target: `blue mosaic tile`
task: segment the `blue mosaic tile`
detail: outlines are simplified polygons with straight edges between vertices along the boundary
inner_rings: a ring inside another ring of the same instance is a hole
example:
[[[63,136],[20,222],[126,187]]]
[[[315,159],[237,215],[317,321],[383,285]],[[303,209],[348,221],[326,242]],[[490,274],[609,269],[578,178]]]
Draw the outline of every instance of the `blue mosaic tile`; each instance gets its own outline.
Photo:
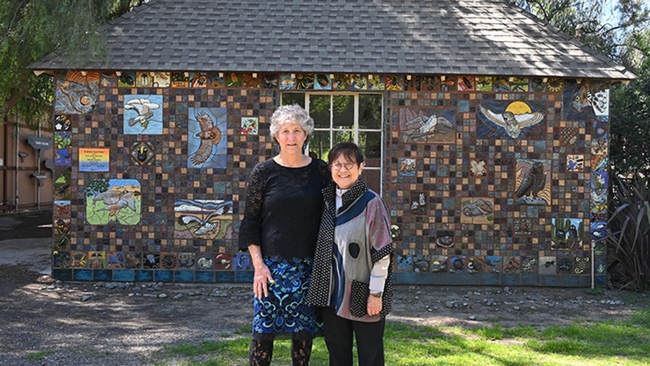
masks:
[[[56,268],[52,269],[52,278],[62,281],[72,281],[73,279],[72,273],[73,273],[72,269],[59,269]]]
[[[540,275],[541,284],[542,286],[549,287],[560,287],[562,282],[560,278],[565,276],[549,275],[542,275],[541,277]]]
[[[566,276],[562,276],[562,286],[565,287],[579,287],[581,282],[581,278],[585,278],[588,276],[586,276],[564,275]]]
[[[154,272],[154,278],[155,282],[173,282],[173,271],[169,270],[157,270],[155,271]]]
[[[479,274],[480,278],[480,282],[482,285],[491,286],[496,286],[500,285],[500,275],[497,273],[482,273],[484,274]]]
[[[76,281],[92,281],[93,279],[93,271],[90,269],[75,269],[73,272],[75,282]]]
[[[452,275],[457,278],[458,284],[467,285],[480,285],[481,283],[481,277],[474,274],[472,274],[465,272],[460,273],[456,273]]]
[[[206,283],[214,283],[215,281],[215,272],[213,271],[196,271],[195,274],[195,282]]]
[[[140,282],[152,282],[153,280],[153,271],[149,270],[134,270],[134,273],[135,281]]]
[[[520,276],[517,274],[502,274],[501,279],[501,285],[506,286],[519,286],[520,284]]]
[[[188,270],[177,270],[175,271],[174,272],[174,281],[177,282],[194,282],[194,271]]]
[[[399,272],[397,273],[393,273],[393,282],[396,284],[416,284],[418,279],[419,278],[418,273],[412,272]]]
[[[523,286],[538,286],[540,285],[540,281],[539,277],[541,277],[537,274],[533,274],[523,273],[521,275],[521,281],[520,285]]]
[[[251,260],[250,255],[249,253],[236,253],[233,257],[233,269],[237,271],[248,271],[252,269],[252,264]]]
[[[113,281],[126,282],[130,282],[134,281],[135,277],[134,274],[134,270],[130,270],[124,269],[126,270],[113,270]]]
[[[215,281],[219,283],[222,283],[235,282],[235,272],[233,271],[220,271],[215,273]]]
[[[235,274],[235,282],[242,283],[253,283],[254,271],[236,271]]]
[[[93,279],[96,281],[112,281],[113,279],[113,275],[112,270],[102,269],[95,269]]]

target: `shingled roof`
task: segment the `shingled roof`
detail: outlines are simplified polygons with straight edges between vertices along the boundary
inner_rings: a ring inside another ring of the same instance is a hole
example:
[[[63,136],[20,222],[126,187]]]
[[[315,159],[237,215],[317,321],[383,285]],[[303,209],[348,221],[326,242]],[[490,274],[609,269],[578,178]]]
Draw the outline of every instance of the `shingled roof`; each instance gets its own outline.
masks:
[[[595,52],[505,0],[297,0],[289,1],[267,0],[152,0],[106,25],[101,33],[107,38],[106,59],[89,64],[85,69],[114,70],[271,72],[378,73],[397,73],[465,75],[552,76],[628,80],[635,76],[623,67]],[[58,55],[52,54],[31,65],[34,70],[63,70],[72,68],[70,63]]]

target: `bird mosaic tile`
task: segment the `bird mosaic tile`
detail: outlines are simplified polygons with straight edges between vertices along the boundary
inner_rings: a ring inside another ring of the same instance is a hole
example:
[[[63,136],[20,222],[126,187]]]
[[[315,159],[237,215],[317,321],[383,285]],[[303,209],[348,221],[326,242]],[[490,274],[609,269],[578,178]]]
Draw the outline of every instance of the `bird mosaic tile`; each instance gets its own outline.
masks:
[[[141,205],[141,195],[140,182],[136,180],[132,180],[128,179],[124,180],[113,179],[107,180],[95,180],[91,182],[85,187],[86,192],[86,210],[87,214],[86,218],[89,224],[94,225],[105,225],[112,221],[118,222],[122,225],[135,225],[140,221]]]

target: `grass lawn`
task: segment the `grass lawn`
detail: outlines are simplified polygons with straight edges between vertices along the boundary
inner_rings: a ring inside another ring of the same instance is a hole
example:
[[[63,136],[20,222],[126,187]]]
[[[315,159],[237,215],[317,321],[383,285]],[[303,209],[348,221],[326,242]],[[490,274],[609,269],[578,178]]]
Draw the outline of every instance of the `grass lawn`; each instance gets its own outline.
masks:
[[[505,365],[509,366],[522,365],[640,365],[650,365],[650,307],[643,311],[637,311],[631,321],[612,321],[588,324],[577,323],[566,327],[553,327],[542,329],[521,326],[513,329],[503,329],[497,324],[488,327],[469,330],[452,327],[424,327],[388,321],[385,334],[386,366],[468,365]],[[156,365],[229,366],[248,365],[249,328],[227,335],[229,340],[204,342],[200,344],[183,344],[166,347],[159,355],[163,361]],[[290,365],[290,340],[280,340],[275,342],[273,365]],[[314,343],[310,366],[328,366],[328,353],[322,338],[318,338]]]

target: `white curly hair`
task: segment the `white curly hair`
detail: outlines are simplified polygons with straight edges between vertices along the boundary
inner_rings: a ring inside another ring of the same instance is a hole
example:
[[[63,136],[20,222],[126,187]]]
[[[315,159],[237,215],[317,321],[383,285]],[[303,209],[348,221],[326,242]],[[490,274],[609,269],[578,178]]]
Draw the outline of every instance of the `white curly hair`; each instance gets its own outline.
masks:
[[[314,128],[314,122],[307,111],[298,104],[294,104],[290,105],[285,105],[278,107],[271,117],[270,124],[270,135],[274,138],[279,131],[282,125],[286,123],[298,123],[306,133],[308,139],[313,134]]]

